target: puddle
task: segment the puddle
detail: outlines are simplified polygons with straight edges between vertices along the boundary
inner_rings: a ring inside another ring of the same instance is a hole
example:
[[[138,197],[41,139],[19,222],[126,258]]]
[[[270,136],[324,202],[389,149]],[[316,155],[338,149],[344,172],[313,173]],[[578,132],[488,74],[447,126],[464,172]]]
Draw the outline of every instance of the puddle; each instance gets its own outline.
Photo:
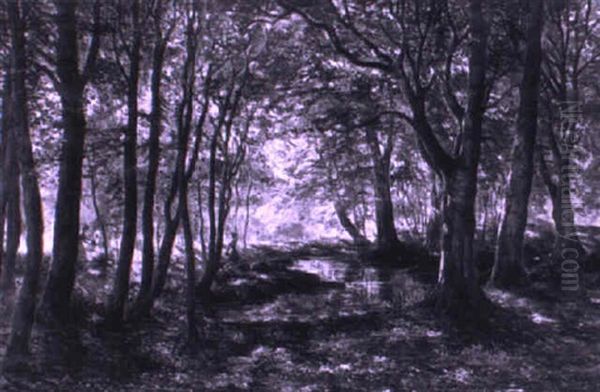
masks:
[[[391,270],[384,270],[363,266],[357,263],[346,263],[334,260],[326,259],[309,259],[307,260],[298,260],[289,268],[317,275],[323,281],[327,282],[344,283],[348,292],[369,301],[377,301],[381,299],[386,300],[387,292],[390,288],[390,283],[395,273]]]
[[[314,293],[293,293],[281,295],[274,300],[267,303],[250,305],[234,310],[222,310],[220,316],[226,322],[316,322],[343,317],[364,315],[372,311],[389,309],[393,307],[398,295],[398,290],[408,291],[407,297],[411,295],[411,287],[406,287],[407,277],[399,278],[402,274],[399,270],[374,268],[356,263],[322,258],[318,259],[303,259],[295,261],[289,268],[293,270],[309,273],[317,276],[323,282],[331,282],[343,284],[338,288],[332,288]]]

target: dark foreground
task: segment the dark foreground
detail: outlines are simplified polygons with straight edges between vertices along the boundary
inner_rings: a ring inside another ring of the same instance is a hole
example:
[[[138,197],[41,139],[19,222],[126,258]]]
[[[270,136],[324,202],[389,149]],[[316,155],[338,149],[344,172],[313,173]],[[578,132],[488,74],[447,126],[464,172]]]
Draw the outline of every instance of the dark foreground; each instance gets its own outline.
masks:
[[[436,391],[440,390],[485,391],[597,391],[600,381],[600,297],[574,303],[565,301],[540,285],[519,295],[487,290],[496,307],[490,326],[460,332],[437,321],[419,306],[435,278],[431,270],[380,268],[359,263],[352,252],[340,247],[305,246],[297,249],[255,249],[244,254],[244,260],[237,265],[226,265],[211,305],[202,305],[203,336],[198,348],[185,347],[183,340],[183,271],[177,263],[167,291],[158,303],[153,317],[120,333],[108,333],[100,327],[101,300],[107,283],[101,271],[89,270],[79,284],[76,304],[79,317],[74,327],[63,331],[58,339],[38,330],[33,341],[35,363],[27,373],[0,375],[0,390],[7,391],[342,391]],[[2,317],[0,340],[3,348],[8,336],[7,317]]]

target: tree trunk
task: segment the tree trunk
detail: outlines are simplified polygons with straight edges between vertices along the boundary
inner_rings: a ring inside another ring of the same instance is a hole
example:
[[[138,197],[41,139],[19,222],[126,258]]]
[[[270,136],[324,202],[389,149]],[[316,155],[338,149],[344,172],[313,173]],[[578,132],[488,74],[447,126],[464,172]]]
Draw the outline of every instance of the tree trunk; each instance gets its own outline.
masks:
[[[485,301],[485,297],[478,284],[477,270],[473,252],[473,243],[475,227],[475,215],[474,211],[477,186],[477,171],[480,153],[481,136],[485,97],[486,54],[487,30],[482,12],[482,0],[469,0],[469,22],[471,39],[469,51],[469,71],[467,93],[467,107],[465,115],[461,151],[452,168],[444,172],[445,192],[443,206],[443,234],[442,251],[436,295],[436,308],[438,312],[459,320],[470,322],[472,317],[479,317]]]
[[[508,288],[525,284],[527,280],[526,272],[523,263],[523,243],[527,220],[529,200],[534,169],[534,150],[537,127],[539,83],[540,79],[542,18],[543,12],[543,0],[535,0],[530,2],[529,18],[527,29],[527,47],[524,72],[520,88],[520,98],[516,136],[513,147],[511,167],[506,194],[505,209],[500,228],[491,281],[497,287]]]
[[[369,241],[362,235],[358,229],[350,219],[347,214],[347,207],[343,203],[338,201],[334,203],[334,207],[339,221],[341,225],[351,237],[355,245],[363,245],[368,244]]]
[[[4,186],[6,197],[6,249],[2,271],[0,278],[0,292],[4,302],[8,304],[13,296],[15,288],[14,273],[22,228],[21,221],[21,211],[20,204],[21,194],[19,182],[20,172],[17,155],[17,143],[16,136],[12,129],[14,126],[14,113],[10,117],[11,124],[6,128],[6,146],[4,166],[5,168],[5,182]]]
[[[390,191],[389,170],[389,165],[379,164],[375,174],[375,190],[376,200],[375,204],[377,227],[377,245],[380,250],[393,250],[398,246],[399,242],[394,222],[394,217],[393,204]]]
[[[456,318],[468,317],[470,312],[480,309],[483,295],[479,286],[475,259],[473,249],[473,242],[475,227],[474,204],[476,182],[472,171],[467,169],[456,169],[452,175],[445,180],[446,188],[442,210],[443,223],[441,256],[438,280],[436,308],[441,312]]]
[[[561,161],[559,165],[560,175],[560,180],[559,185],[551,196],[552,204],[552,214],[555,225],[555,240],[552,260],[553,270],[556,274],[555,278],[559,281],[563,291],[570,291],[575,293],[584,294],[585,290],[583,283],[583,264],[586,253],[585,249],[581,242],[575,223],[575,212],[571,195],[571,181],[570,176],[573,175],[568,166],[571,159],[564,156],[566,164]]]
[[[59,90],[62,106],[62,116],[64,131],[64,140],[62,146],[55,214],[52,262],[45,288],[40,311],[41,319],[48,322],[68,319],[71,295],[75,279],[75,267],[78,256],[81,188],[82,184],[82,166],[84,154],[84,143],[86,128],[86,122],[84,114],[84,81],[79,71],[79,58],[76,14],[77,2],[70,0],[56,0],[56,20],[58,35],[56,43],[57,63],[57,72],[60,86]]]
[[[188,200],[188,188],[186,183],[185,176],[181,175],[179,202],[182,207],[182,223],[184,236],[186,260],[186,307],[187,329],[187,343],[192,349],[198,340],[198,331],[196,326],[195,307],[196,264],[195,254],[193,244],[193,236],[189,217]]]
[[[186,30],[186,59],[184,67],[182,80],[183,98],[177,109],[176,114],[178,146],[176,162],[169,192],[164,207],[165,223],[165,230],[161,246],[159,250],[158,261],[153,278],[151,291],[146,299],[142,300],[139,307],[142,315],[147,314],[151,309],[156,298],[161,294],[165,284],[172,251],[180,221],[182,217],[184,204],[187,209],[187,196],[188,184],[194,172],[197,161],[204,121],[208,112],[208,82],[205,80],[205,105],[196,126],[196,138],[188,167],[186,167],[187,155],[192,123],[194,107],[194,89],[196,73],[196,52],[197,48],[195,24],[192,19],[188,19]],[[174,199],[179,193],[179,200],[174,218],[171,215],[171,210]],[[185,203],[180,202],[185,199]]]
[[[572,166],[571,152],[567,148],[560,150],[556,139],[550,126],[543,133],[550,146],[547,157],[554,162],[553,171],[557,173],[558,181],[554,179],[546,162],[545,152],[540,152],[539,159],[541,175],[548,190],[552,204],[552,216],[554,224],[555,238],[552,259],[553,282],[556,286],[563,285],[563,290],[583,294],[583,269],[581,264],[586,254],[586,251],[580,240],[575,221],[575,210],[572,202],[571,189],[571,176],[576,174],[576,168]]]
[[[143,241],[141,282],[138,300],[144,298],[149,294],[151,289],[155,258],[154,241],[154,211],[156,188],[156,182],[160,158],[160,140],[162,115],[161,83],[164,60],[164,54],[167,40],[160,36],[160,30],[156,34],[156,41],[153,52],[151,91],[152,97],[152,107],[150,117],[150,132],[148,144],[149,148],[148,157],[148,169],[144,194],[142,217],[142,227]],[[158,19],[160,20],[161,15],[159,10]],[[162,5],[159,2],[158,7]]]
[[[6,356],[7,364],[16,364],[28,353],[29,342],[34,319],[34,313],[39,282],[39,276],[43,253],[43,217],[40,192],[36,174],[28,123],[28,108],[25,78],[26,67],[25,26],[18,2],[9,2],[8,6],[12,43],[12,77],[14,126],[13,130],[19,153],[19,163],[22,174],[22,183],[27,232],[27,263],[23,281],[13,315],[11,326],[11,332],[7,347]]]
[[[205,263],[208,258],[207,248],[205,238],[205,222],[203,210],[202,181],[198,179],[197,184],[197,195],[198,217],[198,231],[199,241],[201,245],[202,259]]]
[[[425,238],[426,247],[432,252],[439,252],[441,240],[442,220],[442,196],[439,191],[438,186],[438,176],[434,173],[432,173],[432,188],[430,205],[431,203],[432,212],[428,219],[426,226],[426,240]]]
[[[200,295],[207,295],[210,291],[211,286],[215,276],[218,271],[220,262],[220,255],[217,249],[217,231],[218,233],[216,210],[216,160],[219,126],[212,134],[210,146],[209,171],[208,209],[209,215],[209,229],[208,252],[208,259],[205,266],[204,272],[199,284],[199,290]]]
[[[5,245],[4,241],[5,235],[6,210],[8,193],[7,186],[8,172],[9,166],[5,159],[7,151],[8,135],[8,130],[11,125],[10,114],[10,89],[10,72],[5,72],[3,83],[2,110],[0,137],[0,281],[3,274],[4,264],[4,253]],[[0,298],[2,295],[2,288],[0,282]]]
[[[178,211],[173,219],[167,222],[158,255],[157,264],[153,278],[151,295],[152,299],[158,298],[162,292],[163,289],[166,282],[167,273],[171,260],[172,251],[179,226],[181,213]]]
[[[171,185],[166,199],[164,203],[164,211],[165,225],[161,243],[159,249],[156,266],[152,279],[151,289],[144,297],[140,297],[136,306],[135,313],[135,317],[145,316],[149,313],[153,306],[155,299],[161,295],[166,281],[168,269],[170,265],[173,246],[175,241],[181,218],[181,204],[178,204],[174,216],[171,215],[171,210],[173,206],[173,202],[178,193],[180,166],[181,159],[178,157],[171,180]]]
[[[367,142],[370,148],[373,159],[373,181],[375,196],[375,206],[377,233],[377,245],[378,251],[386,253],[392,252],[398,248],[399,242],[394,222],[394,217],[393,204],[390,189],[390,166],[391,154],[393,146],[393,139],[389,136],[387,144],[383,153],[380,150],[379,141],[374,130],[368,127],[366,131]]]
[[[98,225],[101,233],[103,250],[105,262],[107,263],[110,257],[109,250],[109,243],[107,230],[105,221],[103,217],[98,203],[97,192],[98,187],[96,177],[96,168],[92,163],[90,166],[90,182],[92,197],[92,202]]]
[[[123,165],[124,191],[124,207],[123,226],[118,263],[112,291],[108,299],[107,314],[107,321],[114,327],[118,327],[122,324],[125,305],[128,297],[131,266],[135,245],[137,222],[137,152],[138,96],[138,88],[140,57],[141,35],[139,16],[139,0],[133,0],[132,8],[133,43],[129,55],[128,90],[128,122],[125,136]]]

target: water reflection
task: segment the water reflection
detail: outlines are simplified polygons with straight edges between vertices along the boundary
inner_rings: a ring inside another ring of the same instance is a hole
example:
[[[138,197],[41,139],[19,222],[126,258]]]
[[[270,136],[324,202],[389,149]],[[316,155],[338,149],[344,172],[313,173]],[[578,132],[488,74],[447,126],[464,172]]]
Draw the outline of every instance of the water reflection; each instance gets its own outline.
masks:
[[[244,306],[242,311],[226,311],[220,316],[227,321],[249,321],[253,322],[262,321],[312,321],[336,318],[342,316],[366,314],[377,309],[389,309],[395,305],[394,292],[394,287],[399,270],[387,268],[375,268],[363,265],[358,262],[343,262],[336,260],[323,258],[298,260],[288,268],[316,275],[324,282],[342,283],[343,286],[309,294],[291,293],[278,296],[274,301],[263,304]]]
[[[306,260],[297,260],[290,268],[317,275],[323,281],[329,282],[344,283],[346,288],[346,293],[354,297],[371,302],[384,301],[392,301],[393,297],[393,289],[391,286],[390,281],[396,270],[389,268],[378,268],[368,267],[356,262],[341,262],[336,260],[326,259],[310,259]]]

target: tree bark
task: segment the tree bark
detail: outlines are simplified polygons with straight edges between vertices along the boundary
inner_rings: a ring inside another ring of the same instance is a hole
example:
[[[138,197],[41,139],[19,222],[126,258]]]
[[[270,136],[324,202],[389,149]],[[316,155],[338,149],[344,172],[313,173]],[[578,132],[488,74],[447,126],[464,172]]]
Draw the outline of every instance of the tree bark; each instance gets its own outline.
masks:
[[[83,75],[79,70],[79,56],[76,11],[79,4],[75,0],[55,0],[57,12],[55,17],[58,33],[56,44],[57,62],[58,90],[61,99],[64,134],[60,163],[58,188],[56,200],[52,261],[42,300],[40,311],[40,319],[48,323],[67,319],[69,314],[70,301],[75,279],[75,267],[78,256],[79,240],[80,204],[82,185],[82,168],[86,127],[86,120],[84,114],[84,89],[87,77],[91,71],[96,52],[92,50],[97,44],[97,34],[92,40]]]
[[[390,189],[390,167],[391,155],[393,147],[393,138],[389,137],[383,153],[380,150],[379,141],[374,130],[368,127],[366,133],[367,141],[373,157],[373,182],[375,194],[375,206],[377,233],[377,247],[380,252],[392,252],[397,249],[400,244],[394,222],[394,212]]]
[[[486,62],[487,30],[482,11],[482,0],[469,0],[470,47],[468,56],[469,70],[467,92],[467,107],[465,115],[460,154],[452,167],[444,172],[445,192],[443,206],[443,234],[442,251],[436,295],[436,308],[438,312],[460,320],[470,322],[472,318],[482,317],[480,313],[484,305],[485,297],[479,286],[473,248],[475,225],[475,215],[474,211],[477,186],[477,171],[480,154],[482,124],[484,111]]]
[[[28,109],[25,72],[27,68],[26,57],[25,26],[19,2],[9,2],[8,7],[10,24],[12,48],[12,63],[11,72],[13,79],[12,86],[14,125],[13,130],[19,153],[19,164],[22,174],[21,181],[23,193],[27,232],[27,263],[23,281],[19,294],[11,324],[11,332],[7,347],[6,356],[7,364],[15,364],[28,354],[29,342],[34,319],[34,313],[39,283],[39,277],[43,254],[43,217],[40,192],[37,179],[28,122]]]
[[[107,307],[107,322],[113,327],[117,328],[122,325],[125,306],[128,297],[131,266],[135,246],[137,223],[137,151],[138,97],[138,88],[140,60],[141,33],[139,15],[140,4],[138,0],[133,0],[131,13],[133,32],[133,41],[129,55],[128,88],[128,119],[125,136],[123,165],[124,193],[124,205],[123,228],[121,239],[119,257],[112,292],[109,297]]]
[[[90,184],[92,196],[92,202],[97,221],[101,234],[103,251],[105,262],[109,262],[108,261],[110,257],[108,235],[105,221],[103,217],[98,203],[97,192],[98,186],[96,178],[96,168],[93,163],[90,166]]]
[[[182,222],[184,238],[186,259],[186,291],[185,289],[186,303],[187,335],[187,343],[192,349],[198,340],[198,333],[195,314],[196,309],[195,305],[196,267],[196,262],[195,253],[193,245],[193,238],[189,215],[188,200],[188,185],[182,172],[180,184],[179,202],[181,206],[182,216]]]
[[[338,201],[333,204],[339,221],[341,225],[351,237],[355,245],[363,245],[368,244],[369,241],[362,235],[358,229],[350,219],[347,213],[347,207],[341,202]]]
[[[425,238],[426,247],[432,252],[439,252],[441,241],[442,217],[441,210],[442,196],[438,188],[438,176],[433,172],[431,176],[432,180],[432,186],[430,204],[432,211],[431,215],[428,218],[426,225],[426,240]]]
[[[247,236],[249,227],[250,219],[250,204],[253,185],[253,179],[248,175],[248,182],[247,189],[245,197],[245,216],[243,232],[243,245],[244,249],[247,249]]]
[[[5,303],[8,304],[13,296],[15,288],[14,275],[22,228],[20,203],[21,197],[21,191],[19,183],[20,171],[17,155],[17,142],[15,134],[12,130],[14,126],[14,105],[12,102],[11,94],[9,94],[8,101],[12,107],[9,110],[9,117],[6,123],[7,127],[3,130],[6,143],[4,161],[4,188],[6,199],[6,248],[3,266],[0,276],[0,293]]]
[[[204,272],[199,285],[199,291],[201,295],[207,295],[210,291],[213,280],[218,270],[220,262],[220,255],[217,251],[216,243],[217,241],[217,221],[215,208],[216,206],[216,159],[219,127],[213,131],[210,144],[209,171],[208,207],[209,219],[208,259],[205,266]]]
[[[154,240],[154,212],[156,188],[156,182],[160,158],[160,138],[162,123],[162,110],[161,87],[162,72],[164,61],[164,56],[167,40],[160,36],[160,31],[156,31],[156,40],[153,51],[151,91],[152,97],[152,107],[150,117],[150,132],[148,144],[149,148],[148,157],[148,170],[146,178],[146,186],[144,192],[142,219],[143,248],[142,253],[142,267],[141,282],[138,300],[144,298],[149,294],[151,290],[155,259]],[[158,14],[159,22],[161,14],[159,9]],[[158,25],[157,30],[161,29],[158,21]],[[160,9],[160,1],[158,6]]]
[[[440,143],[427,118],[426,99],[431,87],[432,80],[424,77],[430,66],[424,58],[424,41],[429,38],[427,26],[415,50],[403,50],[401,61],[397,62],[395,54],[390,54],[372,42],[368,44],[373,50],[372,56],[362,55],[346,42],[348,36],[359,42],[365,42],[365,38],[351,21],[344,22],[347,29],[340,33],[340,27],[314,17],[306,7],[281,0],[277,3],[286,9],[299,15],[310,25],[326,33],[336,52],[356,66],[377,70],[385,73],[401,82],[412,111],[412,117],[403,114],[399,115],[412,125],[419,139],[419,147],[426,162],[443,178],[445,191],[443,206],[444,233],[439,277],[434,300],[438,312],[463,317],[470,314],[478,315],[486,298],[478,285],[473,250],[473,236],[475,223],[474,206],[477,184],[477,170],[479,161],[482,121],[486,97],[486,63],[487,29],[482,10],[482,0],[469,0],[468,5],[470,40],[468,57],[469,71],[466,93],[467,108],[461,121],[461,143],[456,143],[462,148],[450,155]],[[398,27],[404,35],[400,41],[404,46],[413,43],[411,32],[405,31],[403,23],[398,23]]]
[[[159,251],[158,260],[153,276],[151,290],[147,297],[141,300],[138,308],[139,315],[145,315],[149,313],[156,298],[160,296],[166,282],[167,273],[171,260],[172,249],[182,217],[184,205],[179,201],[173,217],[171,211],[176,196],[182,197],[181,192],[185,190],[185,196],[187,201],[187,194],[188,184],[194,173],[196,166],[204,124],[208,111],[209,104],[208,99],[210,80],[210,68],[205,80],[204,97],[205,102],[195,128],[195,140],[188,167],[186,163],[194,106],[194,89],[196,74],[197,31],[192,20],[188,20],[188,25],[186,29],[186,53],[187,57],[185,62],[182,82],[183,98],[177,109],[178,148],[175,166],[168,195],[164,205],[165,225],[165,230]],[[180,186],[185,183],[184,189]]]
[[[509,288],[527,284],[527,275],[523,262],[523,244],[528,212],[528,208],[534,170],[534,150],[537,128],[538,104],[541,58],[541,37],[543,18],[543,0],[534,0],[529,2],[530,6],[527,25],[527,45],[523,76],[520,88],[520,99],[515,139],[513,147],[511,163],[511,171],[509,175],[505,203],[505,207],[499,233],[491,281],[496,287]]]
[[[2,110],[2,114],[0,134],[0,283],[4,267],[5,234],[6,212],[8,191],[7,188],[7,171],[10,166],[5,161],[7,151],[8,131],[11,125],[10,114],[10,72],[5,72],[3,83]],[[1,282],[0,284],[0,297],[2,294]]]

